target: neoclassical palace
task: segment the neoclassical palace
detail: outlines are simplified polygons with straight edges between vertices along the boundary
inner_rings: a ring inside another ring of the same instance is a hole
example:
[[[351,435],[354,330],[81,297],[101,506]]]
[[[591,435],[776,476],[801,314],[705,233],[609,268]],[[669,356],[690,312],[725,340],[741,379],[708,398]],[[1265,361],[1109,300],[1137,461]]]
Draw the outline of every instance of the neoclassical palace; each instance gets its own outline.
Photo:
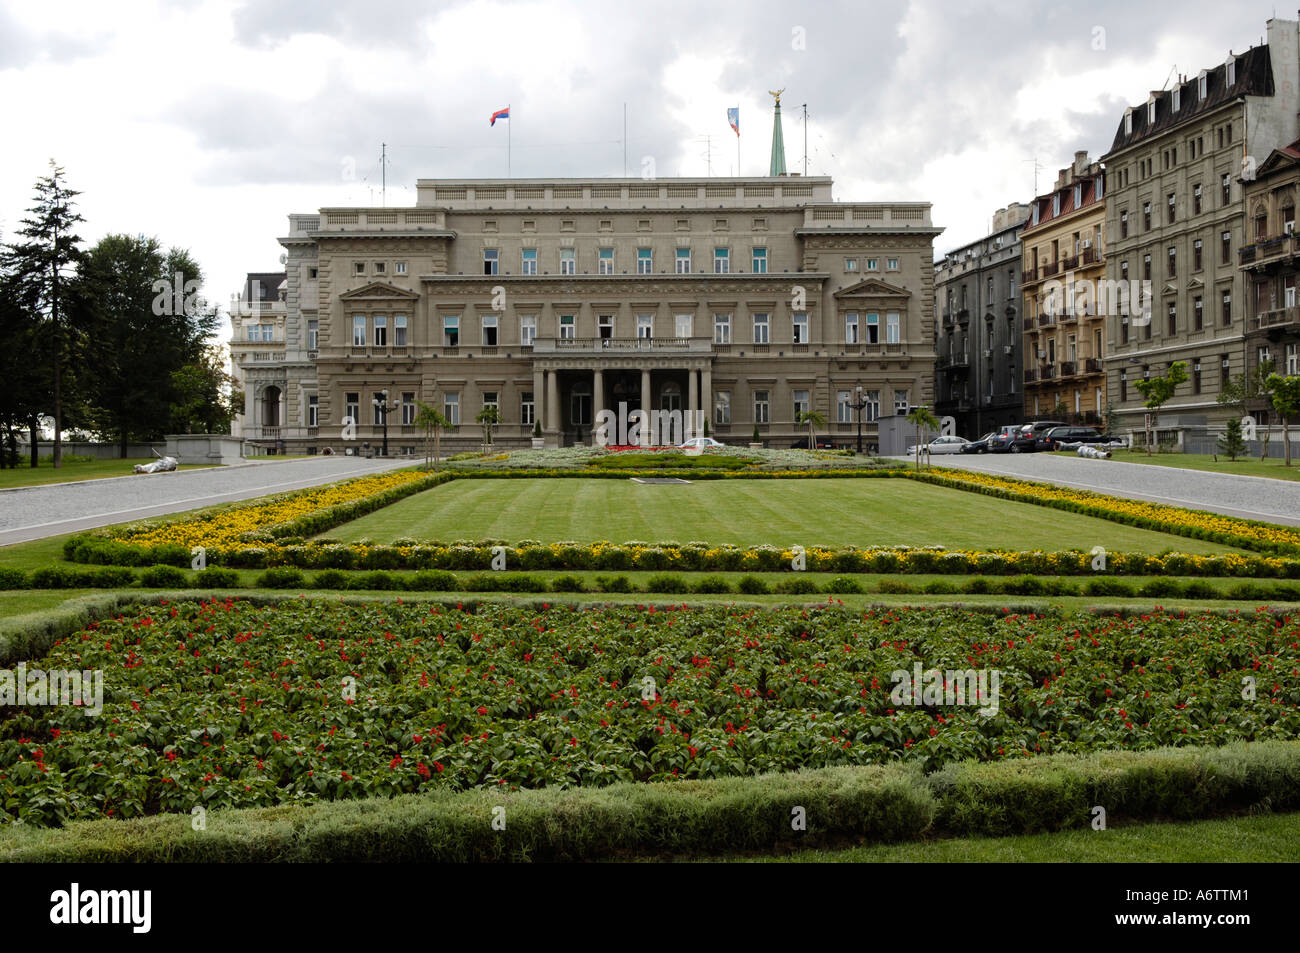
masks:
[[[781,447],[808,434],[799,412],[818,411],[828,423],[819,433],[844,446],[855,442],[860,413],[865,442],[876,443],[877,420],[932,402],[935,353],[933,240],[938,234],[927,202],[835,202],[830,178],[783,175],[751,178],[651,179],[420,179],[413,208],[333,208],[289,216],[284,275],[251,274],[237,308],[232,308],[234,365],[246,402],[238,430],[252,446],[312,453],[380,445],[386,418],[390,454],[418,453],[417,401],[437,406],[455,427],[443,440],[451,451],[479,445],[483,428],[475,419],[485,406],[498,408],[497,444],[527,446],[537,422],[548,447],[590,442],[596,416],[604,409],[702,410],[712,435],[727,443],[748,443],[756,426],[763,441]]]

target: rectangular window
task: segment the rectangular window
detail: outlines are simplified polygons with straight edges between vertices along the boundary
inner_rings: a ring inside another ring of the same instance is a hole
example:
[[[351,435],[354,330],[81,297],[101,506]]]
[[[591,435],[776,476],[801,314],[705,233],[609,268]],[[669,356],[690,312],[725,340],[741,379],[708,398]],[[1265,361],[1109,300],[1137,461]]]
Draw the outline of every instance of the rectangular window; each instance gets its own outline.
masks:
[[[482,315],[482,342],[484,346],[497,346],[498,342],[498,316],[494,314]]]
[[[865,262],[865,271],[878,271],[878,259],[872,258],[868,258]]]
[[[407,262],[395,262],[395,274],[402,275],[407,274]]]
[[[610,314],[602,314],[598,316],[598,336],[602,339],[612,339],[614,327],[614,315]]]
[[[458,392],[449,392],[444,397],[444,403],[443,414],[450,426],[455,427],[459,425],[460,421],[460,396]]]
[[[725,274],[729,273],[729,248],[718,247],[714,249],[714,274]]]
[[[1199,296],[1194,298],[1193,303],[1193,331],[1200,331],[1204,329],[1203,310],[1203,299]]]
[[[1176,247],[1168,247],[1168,277],[1172,278],[1176,277],[1177,271]]]
[[[754,424],[765,424],[769,423],[770,417],[770,411],[769,392],[766,390],[756,390],[754,393]]]
[[[866,330],[865,343],[869,345],[880,344],[880,322],[878,313],[867,313],[866,318]]]
[[[380,426],[385,422],[385,418],[387,401],[387,395],[386,391],[378,391],[375,395],[371,402],[372,410],[372,423],[376,426]]]
[[[483,391],[482,409],[493,409],[499,411],[498,392],[492,391]]]
[[[853,422],[852,414],[854,409],[852,396],[852,392],[848,391],[837,391],[837,411],[836,418],[838,423],[844,424]]]
[[[459,343],[459,316],[443,316],[444,329],[443,342],[445,347],[457,347]]]
[[[653,274],[653,260],[652,249],[648,248],[637,248],[637,273],[643,275]]]
[[[675,262],[675,270],[677,274],[689,274],[691,270],[691,252],[689,247],[679,247],[676,249]]]
[[[808,314],[801,312],[795,312],[792,317],[792,340],[794,344],[809,344],[809,335]]]
[[[365,262],[354,262],[354,275],[361,276],[365,274]]]
[[[1143,260],[1143,277],[1147,282],[1152,280],[1152,270],[1151,255],[1149,254],[1145,254]]]
[[[880,415],[880,391],[877,390],[873,391],[864,391],[863,395],[865,402],[865,406],[862,412],[863,420],[867,422],[873,422],[878,420]]]
[[[489,275],[493,276],[499,274],[499,250],[494,248],[484,250],[483,256],[484,260],[484,275]]]
[[[858,314],[854,312],[847,312],[845,315],[845,343],[848,345],[855,345],[860,343],[859,333]]]
[[[758,344],[769,344],[769,315],[765,313],[755,313],[753,316],[753,343]]]
[[[844,271],[848,273],[857,272],[858,270],[858,259],[854,258],[846,258],[844,261]]]
[[[414,424],[416,415],[415,392],[403,392],[401,396],[401,423],[405,426],[410,426]]]
[[[373,262],[373,273],[376,275],[381,275],[386,273],[386,262]]]
[[[559,340],[574,340],[576,336],[576,316],[572,315],[559,315]]]
[[[1202,211],[1202,186],[1198,183],[1193,186],[1193,214],[1199,215]]]
[[[1197,359],[1193,364],[1192,369],[1192,388],[1194,394],[1200,394],[1202,389],[1201,364]]]
[[[801,414],[806,413],[809,409],[809,391],[805,390],[793,390],[793,403],[794,419],[797,423]]]
[[[1152,225],[1152,207],[1150,201],[1143,204],[1143,215],[1144,231],[1150,232]]]
[[[1300,350],[1295,343],[1287,343],[1285,346],[1284,357],[1284,374],[1287,376],[1295,376],[1300,375]]]
[[[394,315],[394,338],[393,343],[395,347],[407,347],[407,315]]]
[[[1167,195],[1167,223],[1174,223],[1176,220],[1176,198],[1174,192]]]
[[[728,391],[717,391],[714,398],[715,404],[714,409],[715,423],[719,425],[729,425],[731,422],[731,393]]]
[[[364,316],[360,315],[354,315],[353,320],[353,336],[352,343],[354,347],[365,347],[366,343],[366,320]]]
[[[360,397],[359,392],[347,392],[345,395],[345,402],[344,411],[346,420],[355,423],[359,423],[359,403]]]
[[[1221,190],[1222,206],[1226,207],[1231,204],[1231,174],[1224,174],[1221,179]]]
[[[651,339],[653,336],[653,314],[638,314],[636,317],[636,335],[638,339]]]
[[[728,314],[714,314],[714,344],[727,345],[731,343],[731,316]]]
[[[899,313],[892,312],[886,314],[886,344],[896,344],[900,343],[900,317]]]
[[[900,267],[899,260],[898,258],[887,258],[887,270],[892,271],[898,271]]]
[[[533,346],[536,337],[537,325],[537,319],[535,315],[522,315],[520,318],[520,340],[521,346],[528,347]]]
[[[603,275],[610,275],[614,274],[614,248],[600,248],[598,252],[598,274]]]
[[[534,425],[535,421],[535,409],[534,392],[530,391],[521,392],[521,409],[520,413],[521,423],[530,427]]]
[[[1120,238],[1128,238],[1128,214],[1127,210],[1121,210],[1119,219],[1120,227]]]
[[[752,253],[752,269],[754,274],[767,274],[767,249],[764,247],[754,247]]]
[[[576,270],[576,264],[575,249],[571,248],[560,248],[560,275],[574,275]]]
[[[678,314],[674,316],[674,329],[675,337],[679,339],[688,339],[692,337],[693,329],[693,315],[689,314]]]
[[[905,389],[898,389],[894,391],[894,412],[896,416],[906,416],[909,411],[909,391]]]
[[[315,351],[318,347],[319,331],[319,320],[308,320],[308,348]]]
[[[1167,334],[1174,337],[1177,333],[1177,319],[1176,304],[1171,302],[1168,306],[1167,313]]]
[[[1193,241],[1193,271],[1198,272],[1202,270],[1203,264],[1203,251],[1202,242],[1199,238]]]
[[[373,327],[374,343],[375,347],[380,348],[387,346],[387,327],[386,316],[377,314],[373,318]]]
[[[1222,301],[1221,320],[1224,327],[1230,326],[1232,321],[1231,308],[1231,292],[1224,292],[1222,296]]]
[[[1231,235],[1229,231],[1225,231],[1221,233],[1221,263],[1226,265],[1230,263],[1231,257]]]
[[[318,427],[319,417],[319,399],[317,395],[310,395],[308,398],[307,413],[307,426],[312,428]]]
[[[522,249],[521,274],[526,275],[537,275],[537,249],[533,248]]]

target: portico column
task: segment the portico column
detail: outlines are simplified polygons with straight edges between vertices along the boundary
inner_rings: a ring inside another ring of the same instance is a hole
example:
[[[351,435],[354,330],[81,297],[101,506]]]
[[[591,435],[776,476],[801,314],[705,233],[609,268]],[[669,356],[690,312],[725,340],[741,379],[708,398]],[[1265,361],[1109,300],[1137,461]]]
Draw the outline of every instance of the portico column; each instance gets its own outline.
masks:
[[[593,369],[593,426],[596,425],[598,416],[604,409],[604,391],[603,370],[599,368]]]
[[[696,369],[692,367],[688,369],[688,403],[687,408],[691,413],[698,409],[698,401],[699,397],[696,373]]]
[[[534,421],[545,426],[544,408],[549,405],[544,399],[544,371],[535,367],[533,373]]]
[[[558,372],[553,369],[547,371],[547,429],[557,434],[560,429]]]
[[[649,369],[642,369],[641,376],[641,409],[648,412],[651,408],[651,373]]]
[[[702,385],[700,398],[701,406],[706,422],[712,415],[712,390],[711,367],[706,365],[700,372]],[[711,420],[709,425],[712,426]]]

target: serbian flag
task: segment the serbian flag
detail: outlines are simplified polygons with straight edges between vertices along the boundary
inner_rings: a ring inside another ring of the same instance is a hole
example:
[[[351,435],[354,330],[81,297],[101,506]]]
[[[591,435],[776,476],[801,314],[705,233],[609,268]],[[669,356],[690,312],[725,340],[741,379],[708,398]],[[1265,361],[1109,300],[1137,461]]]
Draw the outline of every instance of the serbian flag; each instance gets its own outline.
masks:
[[[499,119],[506,119],[510,118],[510,108],[508,105],[506,108],[495,111],[491,116],[490,121],[490,126],[494,126],[496,121]]]
[[[739,124],[739,107],[727,108],[727,117],[730,125],[738,136],[740,135]]]

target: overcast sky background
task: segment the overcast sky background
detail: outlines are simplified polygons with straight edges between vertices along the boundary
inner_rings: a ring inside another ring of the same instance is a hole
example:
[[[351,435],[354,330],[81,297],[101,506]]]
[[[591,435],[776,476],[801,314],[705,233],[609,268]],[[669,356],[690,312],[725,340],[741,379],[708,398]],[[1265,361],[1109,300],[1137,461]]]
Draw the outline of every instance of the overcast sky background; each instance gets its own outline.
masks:
[[[247,271],[276,270],[288,212],[380,203],[380,143],[388,143],[387,205],[413,205],[416,178],[505,176],[507,129],[487,124],[492,111],[511,105],[514,176],[620,176],[624,173],[623,110],[627,103],[627,174],[639,175],[646,156],[659,176],[706,175],[736,174],[736,144],[725,109],[741,107],[741,175],[767,174],[772,126],[770,89],[783,88],[787,168],[801,172],[804,136],[800,105],[808,103],[808,174],[833,176],[839,200],[927,200],[945,233],[936,240],[936,256],[987,232],[994,210],[1034,195],[1034,157],[1041,194],[1078,149],[1105,154],[1124,110],[1167,84],[1173,70],[1191,75],[1259,42],[1276,5],[1258,0],[1182,0],[1178,4],[1099,0],[1088,3],[1003,0],[861,2],[660,0],[643,5],[582,0],[428,2],[317,0],[311,2],[0,0],[0,98],[6,141],[0,155],[0,240],[9,240],[53,156],[80,197],[87,246],[109,232],[142,233],[190,250],[206,271],[205,294],[225,306]]]

